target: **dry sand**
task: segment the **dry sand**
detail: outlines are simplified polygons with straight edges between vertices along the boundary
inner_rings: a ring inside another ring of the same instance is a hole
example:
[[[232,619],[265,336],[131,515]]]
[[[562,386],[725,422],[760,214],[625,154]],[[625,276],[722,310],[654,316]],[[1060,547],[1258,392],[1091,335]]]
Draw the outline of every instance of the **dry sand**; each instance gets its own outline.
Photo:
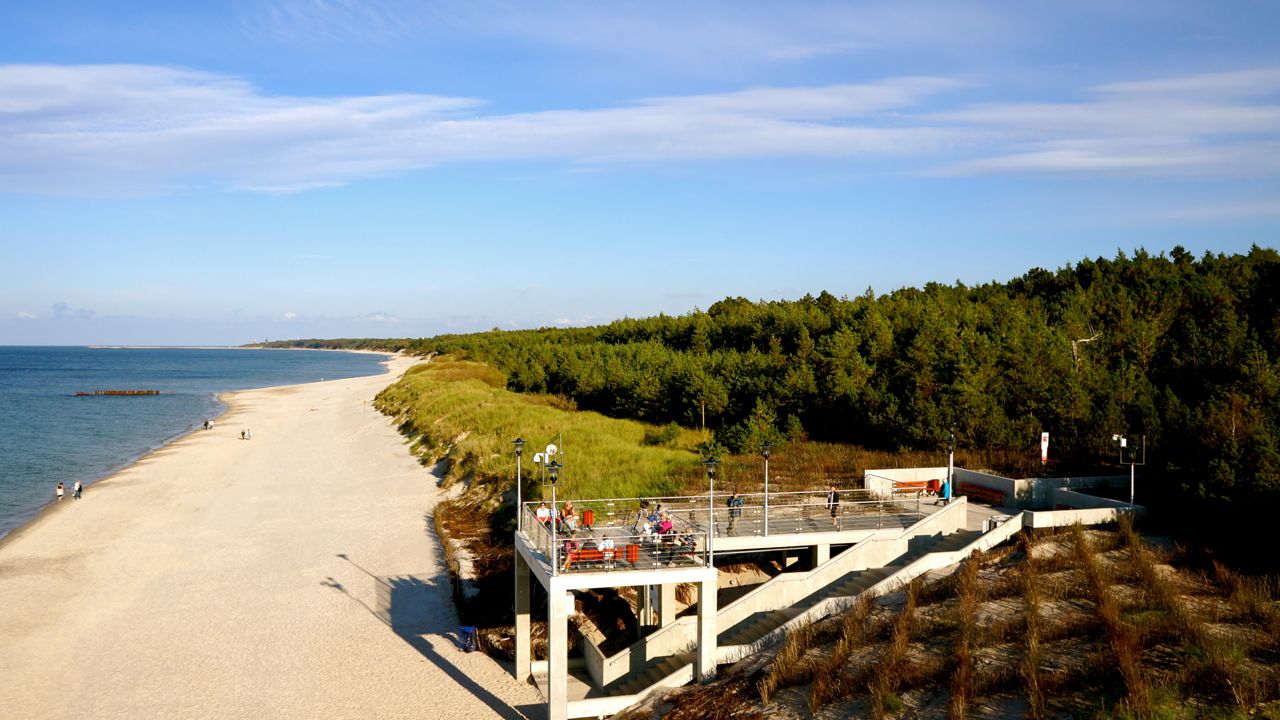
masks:
[[[82,500],[67,499],[0,544],[0,715],[6,718],[472,718],[544,716],[538,691],[514,680],[509,670],[479,653],[463,653],[455,641],[457,621],[429,513],[441,495],[434,478],[412,456],[388,419],[371,408],[373,396],[413,363],[397,357],[387,375],[234,393],[226,397],[231,408],[210,431],[197,431],[86,490]],[[238,439],[242,428],[252,429],[252,440]]]

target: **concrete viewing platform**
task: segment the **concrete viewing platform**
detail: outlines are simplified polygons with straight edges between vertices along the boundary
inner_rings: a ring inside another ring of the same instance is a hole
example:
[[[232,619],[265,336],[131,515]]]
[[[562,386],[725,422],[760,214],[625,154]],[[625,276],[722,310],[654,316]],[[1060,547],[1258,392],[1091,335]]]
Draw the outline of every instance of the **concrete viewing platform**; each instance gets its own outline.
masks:
[[[919,575],[956,564],[972,553],[1006,542],[1022,529],[1111,522],[1121,513],[1141,512],[1141,508],[1078,492],[1082,487],[1115,482],[1115,478],[1042,478],[1014,480],[956,468],[917,468],[867,471],[862,490],[842,490],[834,508],[826,491],[592,500],[522,504],[515,536],[515,676],[535,683],[546,698],[550,720],[606,716],[622,711],[654,692],[711,678],[719,666],[732,663],[781,641],[789,631],[843,611],[860,596],[889,594]],[[575,591],[633,588],[635,618],[628,646],[620,648],[590,622],[572,625],[567,621],[575,612]],[[531,614],[535,586],[546,591],[547,660],[532,659]],[[717,565],[749,566],[763,557],[774,569],[744,584],[734,584],[734,571],[723,576]],[[930,495],[948,475],[954,478],[958,497],[946,502]],[[568,658],[570,632],[580,633],[582,658]]]
[[[881,537],[893,546],[885,561],[906,552],[906,537],[943,510],[951,510],[946,528],[931,531],[941,536],[970,524],[963,499],[949,506],[920,495],[874,498],[864,491],[843,491],[834,508],[823,491],[636,499],[574,500],[555,504],[568,517],[561,522],[548,503],[524,503],[515,535],[516,676],[535,679],[548,699],[551,718],[611,715],[634,695],[628,682],[647,681],[647,673],[667,673],[684,681],[712,676],[724,650],[719,644],[721,632],[752,613],[731,623],[735,610],[720,618],[717,557],[757,552],[782,551],[812,568],[828,565],[834,554]],[[585,649],[588,667],[568,665],[568,617],[574,613],[574,590],[637,587],[645,625],[660,629],[640,641],[648,646],[633,657],[627,651],[606,659],[595,646]],[[547,593],[548,660],[533,661],[531,631],[532,585],[536,582]],[[688,612],[677,622],[676,586],[692,585],[697,595]],[[655,670],[649,666],[659,662],[672,665]]]

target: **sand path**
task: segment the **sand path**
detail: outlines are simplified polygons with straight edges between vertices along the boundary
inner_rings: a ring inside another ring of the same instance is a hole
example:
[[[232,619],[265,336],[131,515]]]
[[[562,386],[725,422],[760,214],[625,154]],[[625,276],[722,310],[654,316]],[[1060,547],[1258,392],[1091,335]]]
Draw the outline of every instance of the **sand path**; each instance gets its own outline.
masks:
[[[460,652],[453,639],[457,622],[428,514],[441,495],[431,475],[414,460],[390,422],[369,406],[374,395],[413,363],[397,357],[387,375],[243,392],[227,397],[232,408],[213,430],[196,432],[85,491],[82,501],[67,500],[0,545],[0,705],[6,718],[255,718],[540,717],[540,695],[488,657]],[[243,427],[252,428],[252,441],[238,439]]]

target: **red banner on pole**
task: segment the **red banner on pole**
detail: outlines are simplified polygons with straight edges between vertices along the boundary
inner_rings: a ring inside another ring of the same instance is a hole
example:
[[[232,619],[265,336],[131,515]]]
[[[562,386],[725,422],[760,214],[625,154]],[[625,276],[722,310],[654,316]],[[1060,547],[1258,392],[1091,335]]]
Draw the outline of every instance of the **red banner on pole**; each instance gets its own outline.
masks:
[[[1049,432],[1042,432],[1041,439],[1041,460],[1042,464],[1047,464],[1049,440]]]

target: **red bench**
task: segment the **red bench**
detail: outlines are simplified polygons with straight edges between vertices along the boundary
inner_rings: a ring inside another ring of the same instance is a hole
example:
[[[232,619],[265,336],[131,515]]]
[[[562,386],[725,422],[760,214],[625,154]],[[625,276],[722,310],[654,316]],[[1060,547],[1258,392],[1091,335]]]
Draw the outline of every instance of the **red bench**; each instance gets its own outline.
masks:
[[[979,500],[996,504],[1004,504],[1006,497],[1006,493],[1000,490],[971,483],[965,483],[961,482],[958,487],[958,494],[966,496],[972,499]]]
[[[925,481],[895,481],[894,486],[894,492],[913,493],[924,493],[934,495],[939,495],[944,481],[937,479],[933,479]]]
[[[585,549],[572,550],[568,551],[564,564],[566,570],[575,564],[599,564],[604,562],[604,552],[595,548]]]

